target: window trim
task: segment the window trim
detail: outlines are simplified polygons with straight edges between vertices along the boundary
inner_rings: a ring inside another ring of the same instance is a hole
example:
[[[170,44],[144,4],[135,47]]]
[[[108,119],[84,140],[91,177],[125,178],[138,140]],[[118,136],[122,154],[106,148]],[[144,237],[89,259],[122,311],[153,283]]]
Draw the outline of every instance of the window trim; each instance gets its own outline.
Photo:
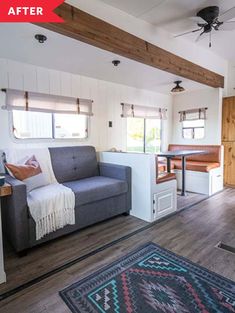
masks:
[[[204,120],[204,124],[203,128],[202,126],[200,126],[184,127],[183,125],[183,121],[182,124],[182,138],[185,140],[203,140],[205,137],[206,124],[206,120]],[[201,138],[195,138],[195,129],[199,129],[202,128],[204,129],[204,136]],[[192,130],[192,134],[193,134],[192,138],[185,138],[184,135],[184,130],[186,129],[190,129]]]
[[[81,142],[86,142],[91,139],[90,138],[91,122],[90,116],[87,116],[87,137],[85,138],[17,138],[14,133],[13,126],[14,128],[13,117],[13,111],[8,111],[8,118],[9,124],[8,122],[9,128],[9,132],[11,140],[15,143],[21,143],[25,142],[30,143],[34,143],[41,142],[39,143],[54,142],[66,142],[64,141],[72,142],[76,141]],[[52,134],[54,137],[54,131],[52,128]]]
[[[149,152],[146,152],[146,120],[149,118],[139,117],[128,117],[126,120],[126,130],[127,128],[128,119],[130,118],[133,119],[133,118],[144,119],[144,128],[143,145],[143,152],[134,152],[128,151],[126,152],[133,153],[143,153],[145,154]],[[161,119],[157,119],[155,120],[160,120],[160,151],[162,151],[163,142],[162,138],[163,140],[163,120]],[[127,133],[126,135],[126,149],[127,147]]]

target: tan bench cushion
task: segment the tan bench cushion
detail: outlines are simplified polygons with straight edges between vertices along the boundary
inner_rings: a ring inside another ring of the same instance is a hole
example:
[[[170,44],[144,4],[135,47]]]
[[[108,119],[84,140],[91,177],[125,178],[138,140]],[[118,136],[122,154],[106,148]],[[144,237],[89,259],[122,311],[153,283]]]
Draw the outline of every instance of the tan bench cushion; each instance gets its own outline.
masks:
[[[208,172],[213,169],[216,168],[220,167],[220,163],[212,162],[203,162],[191,161],[187,161],[186,165],[186,169],[188,170],[202,172]],[[181,160],[172,160],[172,164],[174,165],[174,169],[178,169],[181,170],[182,168],[182,164]]]
[[[160,173],[158,176],[157,180],[157,184],[163,183],[169,181],[176,179],[176,175],[173,173]]]
[[[183,150],[201,150],[206,152],[207,153],[203,154],[188,156],[187,159],[188,161],[207,162],[216,163],[220,163],[221,161],[221,146],[217,145],[180,145],[170,144],[168,149],[170,150],[168,151]],[[178,157],[174,159],[180,159],[182,158]]]

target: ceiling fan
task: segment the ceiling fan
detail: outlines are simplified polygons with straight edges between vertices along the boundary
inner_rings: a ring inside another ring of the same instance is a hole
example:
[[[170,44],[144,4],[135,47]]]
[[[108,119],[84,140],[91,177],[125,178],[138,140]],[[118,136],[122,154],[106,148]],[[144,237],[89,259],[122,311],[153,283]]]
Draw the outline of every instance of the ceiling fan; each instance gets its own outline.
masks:
[[[190,19],[197,23],[198,28],[191,31],[185,32],[175,36],[175,38],[178,37],[186,35],[186,34],[200,32],[199,36],[196,38],[196,42],[200,40],[201,39],[203,35],[208,33],[210,35],[209,40],[209,47],[213,46],[212,45],[212,31],[219,31],[234,30],[235,28],[235,21],[231,21],[231,19],[235,18],[235,7],[234,7],[222,14],[220,14],[220,10],[218,6],[209,6],[199,11],[196,16],[192,17],[190,17]]]

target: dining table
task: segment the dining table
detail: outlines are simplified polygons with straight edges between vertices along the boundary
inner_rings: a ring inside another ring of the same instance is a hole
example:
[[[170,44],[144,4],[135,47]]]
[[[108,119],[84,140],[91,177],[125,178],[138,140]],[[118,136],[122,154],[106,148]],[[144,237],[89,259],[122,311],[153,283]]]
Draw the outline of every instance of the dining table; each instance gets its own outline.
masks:
[[[201,150],[174,150],[176,151],[171,151],[161,152],[157,154],[159,158],[160,157],[163,157],[167,159],[167,172],[170,173],[171,173],[171,161],[172,159],[177,157],[178,158],[180,157],[182,161],[182,183],[181,196],[186,196],[186,171],[187,163],[186,165],[187,160],[185,159],[189,156],[194,155],[206,154],[208,152]]]

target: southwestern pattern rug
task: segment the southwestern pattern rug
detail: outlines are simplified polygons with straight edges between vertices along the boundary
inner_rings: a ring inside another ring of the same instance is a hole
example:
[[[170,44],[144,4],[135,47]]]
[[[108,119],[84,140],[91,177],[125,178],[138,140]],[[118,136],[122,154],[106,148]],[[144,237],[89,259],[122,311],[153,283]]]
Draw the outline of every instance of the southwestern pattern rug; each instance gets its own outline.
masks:
[[[90,276],[60,292],[60,295],[72,312],[77,313],[174,313],[228,313],[235,312],[235,283],[226,279],[164,249],[152,243],[149,243],[130,254]]]

